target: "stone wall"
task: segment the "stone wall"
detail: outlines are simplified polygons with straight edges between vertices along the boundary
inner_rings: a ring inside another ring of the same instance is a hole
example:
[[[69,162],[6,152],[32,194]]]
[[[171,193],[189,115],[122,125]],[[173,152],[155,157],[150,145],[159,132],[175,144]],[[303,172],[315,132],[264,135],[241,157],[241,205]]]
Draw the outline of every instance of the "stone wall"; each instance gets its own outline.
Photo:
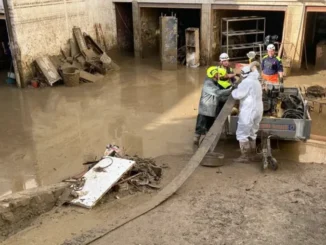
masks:
[[[70,184],[64,183],[60,183],[49,186],[36,188],[23,191],[8,196],[0,197],[0,242],[5,239],[9,236],[28,226],[35,218],[44,213],[49,211],[55,207],[56,203],[65,190]]]
[[[31,65],[36,58],[45,55],[56,55],[60,54],[60,48],[63,47],[72,36],[72,30],[73,26],[77,26],[95,38],[95,31],[94,24],[100,23],[102,27],[107,44],[110,48],[116,46],[116,21],[114,5],[111,0],[104,1],[102,0],[55,0],[51,1],[45,0],[8,0],[9,15],[10,15],[13,33],[13,46],[18,64],[23,87],[31,77],[33,72]]]

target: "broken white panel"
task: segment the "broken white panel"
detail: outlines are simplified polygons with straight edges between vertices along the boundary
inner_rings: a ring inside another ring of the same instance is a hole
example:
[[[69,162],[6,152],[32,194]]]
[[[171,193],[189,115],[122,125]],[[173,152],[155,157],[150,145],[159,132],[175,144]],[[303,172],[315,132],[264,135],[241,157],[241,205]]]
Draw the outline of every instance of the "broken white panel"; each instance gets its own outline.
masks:
[[[134,161],[123,159],[111,157],[107,157],[98,163],[83,176],[85,179],[85,183],[82,189],[78,191],[79,197],[71,201],[70,203],[87,208],[91,208],[102,198],[104,194],[112,188],[126,172],[130,170],[135,163]]]

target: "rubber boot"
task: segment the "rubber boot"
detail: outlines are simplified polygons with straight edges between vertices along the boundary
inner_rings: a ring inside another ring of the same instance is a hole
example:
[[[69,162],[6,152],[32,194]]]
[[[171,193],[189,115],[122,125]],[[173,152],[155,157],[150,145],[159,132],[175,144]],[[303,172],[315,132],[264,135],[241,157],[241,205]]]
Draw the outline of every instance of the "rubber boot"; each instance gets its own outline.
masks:
[[[197,134],[196,133],[193,139],[194,146],[195,145],[199,145],[199,140],[200,142],[201,135]]]
[[[234,162],[239,163],[248,163],[250,162],[249,158],[250,150],[250,145],[249,141],[245,142],[239,142],[240,147],[241,155],[240,157],[234,160]]]

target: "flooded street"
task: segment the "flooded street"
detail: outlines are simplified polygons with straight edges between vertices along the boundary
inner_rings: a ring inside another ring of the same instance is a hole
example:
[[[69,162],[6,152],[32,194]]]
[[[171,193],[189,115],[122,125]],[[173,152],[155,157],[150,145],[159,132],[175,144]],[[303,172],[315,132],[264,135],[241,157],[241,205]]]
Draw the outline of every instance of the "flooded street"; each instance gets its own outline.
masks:
[[[103,81],[71,88],[62,86],[40,89],[19,89],[3,86],[0,91],[3,101],[0,109],[3,113],[0,122],[0,168],[0,196],[26,189],[55,183],[81,172],[85,167],[81,164],[101,157],[107,144],[112,143],[124,147],[127,153],[148,157],[154,157],[158,165],[165,164],[170,167],[164,170],[162,188],[169,184],[187,164],[193,153],[192,140],[200,92],[205,73],[205,67],[197,69],[180,68],[176,71],[161,71],[158,62],[154,60],[142,60],[141,64],[131,58],[121,58],[116,60],[121,67],[121,71],[109,73]],[[232,243],[276,244],[283,244],[293,240],[292,235],[279,236],[281,230],[290,230],[290,234],[303,234],[295,240],[297,244],[318,244],[325,239],[324,230],[317,227],[325,227],[325,192],[323,188],[326,170],[324,163],[326,142],[297,142],[273,141],[273,154],[279,162],[280,168],[276,171],[266,171],[263,175],[259,168],[261,163],[243,164],[234,164],[233,159],[240,154],[237,140],[219,141],[216,151],[224,153],[223,167],[217,168],[198,167],[195,172],[169,201],[162,204],[158,208],[94,243],[99,244],[145,244],[149,241],[159,244],[190,244],[195,244]],[[19,229],[13,229],[13,234],[3,243],[8,245],[33,244],[62,244],[66,241],[88,237],[88,233],[109,224],[152,199],[156,192],[132,194],[109,193],[93,210],[80,209],[74,206],[60,207],[31,220],[27,228],[15,234]],[[326,112],[320,113],[314,109],[312,134],[326,135],[324,120]],[[287,79],[287,87],[305,84],[307,76],[295,76]],[[316,73],[313,80],[321,84],[322,76]],[[235,233],[229,234],[225,227],[231,227]],[[128,231],[129,237],[122,237]],[[299,164],[299,162],[314,163],[310,164]],[[207,156],[204,161],[211,160]]]
[[[137,154],[148,157],[154,157],[159,155],[192,152],[191,143],[202,81],[205,73],[205,69],[191,69],[181,68],[177,72],[161,71],[158,65],[151,60],[140,65],[135,63],[133,59],[118,60],[122,71],[109,73],[104,81],[93,84],[84,84],[78,87],[72,88],[61,86],[53,88],[20,90],[15,88],[4,87],[0,89],[2,116],[0,120],[0,164],[1,168],[0,179],[0,196],[41,185],[51,184],[83,171],[82,163],[101,157],[107,144],[113,143],[124,147],[129,154]]]
[[[141,65],[132,58],[124,58],[116,60],[122,69],[118,72],[109,73],[104,80],[95,84],[84,84],[78,87],[70,88],[59,86],[52,88],[20,90],[16,88],[2,86],[0,90],[2,116],[0,120],[0,164],[1,168],[0,177],[0,196],[5,195],[25,189],[54,183],[73,175],[77,174],[83,170],[82,163],[101,157],[107,144],[112,143],[124,147],[127,153],[150,157],[172,154],[181,154],[192,153],[192,138],[202,82],[205,75],[205,67],[197,69],[188,69],[182,66],[176,71],[162,71],[159,66],[158,60],[142,60]],[[325,111],[321,114],[313,113],[313,133],[325,135]],[[300,83],[307,84],[307,76],[289,77],[286,81],[289,85]],[[322,83],[323,75],[318,75],[316,79],[309,80],[313,84],[318,84],[318,78]]]

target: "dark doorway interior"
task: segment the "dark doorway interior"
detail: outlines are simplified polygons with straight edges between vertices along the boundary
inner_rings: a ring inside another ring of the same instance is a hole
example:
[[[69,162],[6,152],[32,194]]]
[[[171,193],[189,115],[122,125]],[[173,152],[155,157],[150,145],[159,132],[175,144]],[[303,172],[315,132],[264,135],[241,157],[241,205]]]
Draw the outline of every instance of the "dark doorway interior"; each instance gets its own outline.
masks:
[[[169,16],[175,15],[178,20],[178,46],[179,52],[182,52],[182,49],[185,45],[185,30],[190,27],[200,28],[200,22],[201,16],[200,9],[189,9],[151,8],[141,8],[141,28],[142,54],[143,58],[157,56],[159,56],[160,35],[159,26],[159,17],[164,15]]]
[[[0,19],[0,84],[4,84],[6,81],[7,75],[11,68],[11,58],[9,46],[9,41],[7,28],[6,24],[5,19]]]
[[[117,36],[118,47],[120,51],[131,53],[133,53],[134,49],[133,30],[133,24],[132,7],[132,3],[115,3],[116,14]]]
[[[221,50],[221,22],[222,18],[245,17],[255,16],[262,17],[266,18],[265,36],[278,36],[278,42],[282,42],[283,29],[285,13],[284,11],[262,11],[240,10],[215,10],[213,17],[214,32],[213,37],[213,59],[218,60],[219,55],[221,52],[225,52],[225,50]],[[264,30],[263,22],[259,22],[258,26],[256,26],[256,21],[240,21],[238,22],[229,22],[229,28],[231,28],[231,31],[243,31],[256,29],[258,27],[258,30]],[[256,35],[237,35],[229,38],[229,44],[238,46],[238,44],[242,44],[251,43],[256,41]],[[251,48],[242,48],[240,49],[229,50],[229,55],[232,59],[232,57],[245,57],[248,52],[254,50]],[[258,34],[258,41],[264,40],[263,34]],[[226,45],[226,38],[227,37],[223,36],[222,41],[222,45]],[[224,22],[223,31],[226,26]],[[255,51],[259,51],[258,47]]]
[[[303,48],[303,56],[302,61],[304,66],[305,66],[307,62],[307,66],[315,66],[316,64],[316,60],[317,52],[316,54],[317,46],[318,45],[322,45],[323,41],[324,42],[326,43],[326,13],[318,12],[308,12],[307,15],[306,27],[304,43]],[[319,56],[321,55],[323,54],[319,54]],[[326,55],[325,58],[323,59],[326,59]],[[317,66],[319,65],[318,63]]]

